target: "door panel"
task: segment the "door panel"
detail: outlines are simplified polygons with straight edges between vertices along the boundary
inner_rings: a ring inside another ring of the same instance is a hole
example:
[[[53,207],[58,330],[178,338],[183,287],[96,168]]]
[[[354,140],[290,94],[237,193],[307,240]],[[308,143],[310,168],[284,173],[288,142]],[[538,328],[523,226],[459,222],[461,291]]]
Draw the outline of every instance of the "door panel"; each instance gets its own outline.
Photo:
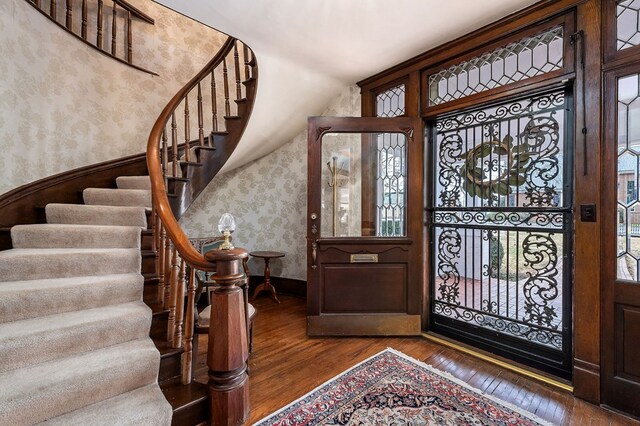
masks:
[[[640,278],[638,270],[640,263],[640,204],[638,195],[640,171],[638,166],[640,161],[640,65],[633,65],[605,74],[605,99],[610,108],[605,108],[605,135],[603,216],[602,329],[602,403],[640,417],[640,318]]]
[[[422,190],[422,145],[413,138],[416,120],[409,118],[354,118],[314,117],[309,119],[308,244],[308,279],[307,302],[309,335],[420,335],[421,286]]]

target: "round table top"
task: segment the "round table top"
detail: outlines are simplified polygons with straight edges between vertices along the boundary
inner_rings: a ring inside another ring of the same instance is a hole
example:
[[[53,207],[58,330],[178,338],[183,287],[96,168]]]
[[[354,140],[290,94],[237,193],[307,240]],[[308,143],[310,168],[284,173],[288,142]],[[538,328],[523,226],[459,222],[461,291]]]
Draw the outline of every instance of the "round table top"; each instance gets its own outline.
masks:
[[[267,258],[278,258],[283,257],[286,255],[284,253],[275,251],[254,251],[249,253],[252,257]]]

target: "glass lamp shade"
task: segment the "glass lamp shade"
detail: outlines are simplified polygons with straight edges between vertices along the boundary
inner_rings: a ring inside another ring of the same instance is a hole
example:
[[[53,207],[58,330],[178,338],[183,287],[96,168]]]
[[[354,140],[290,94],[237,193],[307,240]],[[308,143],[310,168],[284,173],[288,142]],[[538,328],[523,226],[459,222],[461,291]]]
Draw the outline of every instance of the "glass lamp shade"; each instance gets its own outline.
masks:
[[[221,233],[225,233],[225,231],[231,233],[236,229],[236,223],[234,218],[231,214],[227,213],[224,213],[221,217],[218,224],[218,228]]]

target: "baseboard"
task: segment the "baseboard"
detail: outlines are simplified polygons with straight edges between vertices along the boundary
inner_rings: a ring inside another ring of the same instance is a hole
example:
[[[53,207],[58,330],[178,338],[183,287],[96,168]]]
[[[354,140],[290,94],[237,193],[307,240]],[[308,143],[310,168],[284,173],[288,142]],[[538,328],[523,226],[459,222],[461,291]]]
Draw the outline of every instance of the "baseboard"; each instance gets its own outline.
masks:
[[[306,298],[307,285],[306,281],[288,278],[284,278],[271,276],[270,281],[275,288],[277,293],[286,294],[301,298]],[[249,289],[249,294],[253,296],[253,290],[264,281],[264,276],[255,275],[250,276]]]
[[[600,404],[600,366],[596,364],[574,358],[573,380],[574,390],[574,396],[585,400],[594,404]]]

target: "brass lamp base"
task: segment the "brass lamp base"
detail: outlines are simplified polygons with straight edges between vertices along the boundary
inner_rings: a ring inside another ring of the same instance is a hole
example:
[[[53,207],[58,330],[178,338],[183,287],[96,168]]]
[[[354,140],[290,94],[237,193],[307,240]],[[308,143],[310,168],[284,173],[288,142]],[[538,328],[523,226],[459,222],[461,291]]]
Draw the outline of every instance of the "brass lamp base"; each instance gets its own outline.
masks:
[[[228,231],[224,231],[223,234],[224,238],[224,242],[221,244],[220,249],[225,250],[229,250],[234,248],[230,241],[230,232]]]

